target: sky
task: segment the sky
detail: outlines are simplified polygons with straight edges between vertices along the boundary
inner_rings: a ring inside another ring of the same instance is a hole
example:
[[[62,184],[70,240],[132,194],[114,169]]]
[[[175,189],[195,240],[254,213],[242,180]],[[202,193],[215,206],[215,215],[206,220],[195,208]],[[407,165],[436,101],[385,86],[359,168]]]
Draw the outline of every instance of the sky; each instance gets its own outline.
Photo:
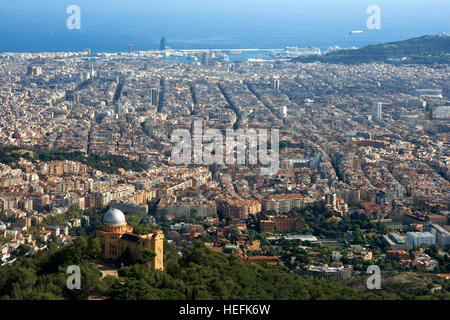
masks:
[[[193,46],[204,46],[209,42],[218,47],[279,47],[283,45],[322,46],[337,44],[358,46],[367,43],[400,40],[415,36],[446,31],[450,31],[450,0],[316,0],[312,1],[296,0],[117,0],[0,0],[0,50],[65,49],[81,46],[88,46],[114,50],[120,47],[125,47],[124,43],[132,42],[140,49],[157,46],[161,36],[166,35],[170,46],[176,47]],[[368,30],[359,39],[347,37],[350,30],[366,29],[366,21],[369,16],[365,11],[369,5],[377,5],[381,8],[382,29],[375,32]],[[66,21],[69,16],[65,11],[69,5],[78,5],[81,9],[81,30],[67,30]]]

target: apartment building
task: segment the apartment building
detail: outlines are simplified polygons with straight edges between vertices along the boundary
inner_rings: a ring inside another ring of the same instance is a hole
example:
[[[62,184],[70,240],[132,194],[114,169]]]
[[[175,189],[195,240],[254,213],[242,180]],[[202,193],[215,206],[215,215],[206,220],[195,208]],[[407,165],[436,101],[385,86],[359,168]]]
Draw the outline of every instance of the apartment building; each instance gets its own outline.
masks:
[[[436,236],[433,234],[429,232],[408,232],[406,237],[406,241],[409,248],[427,246],[429,246],[436,243]]]
[[[302,194],[285,194],[281,195],[272,195],[263,200],[263,207],[264,211],[274,211],[277,213],[286,213],[290,212],[293,208],[301,208],[304,204],[304,200]]]

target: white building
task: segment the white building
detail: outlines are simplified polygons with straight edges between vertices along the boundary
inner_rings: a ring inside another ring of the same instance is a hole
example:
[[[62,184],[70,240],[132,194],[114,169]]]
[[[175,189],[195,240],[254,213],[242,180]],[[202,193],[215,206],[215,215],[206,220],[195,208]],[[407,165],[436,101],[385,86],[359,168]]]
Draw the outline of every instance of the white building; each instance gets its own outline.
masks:
[[[416,93],[419,97],[420,98],[438,98],[442,99],[443,97],[443,90],[441,89],[416,89]]]
[[[429,246],[436,243],[436,236],[429,232],[408,232],[406,238],[407,246],[410,248],[416,247]]]
[[[450,232],[445,229],[439,225],[430,223],[428,226],[428,230],[436,237],[436,243],[442,247],[450,244]]]
[[[372,112],[372,120],[382,119],[382,102],[374,102]]]
[[[274,79],[273,82],[273,89],[277,91],[280,90],[280,80],[278,79]]]
[[[266,198],[268,199],[263,200],[262,206],[265,211],[273,210],[277,213],[286,213],[290,212],[293,208],[301,208],[304,204],[304,200],[302,194],[284,194],[280,195],[271,195]]]
[[[450,117],[450,105],[448,106],[441,106],[433,107],[432,110],[432,118],[435,119],[449,119]]]

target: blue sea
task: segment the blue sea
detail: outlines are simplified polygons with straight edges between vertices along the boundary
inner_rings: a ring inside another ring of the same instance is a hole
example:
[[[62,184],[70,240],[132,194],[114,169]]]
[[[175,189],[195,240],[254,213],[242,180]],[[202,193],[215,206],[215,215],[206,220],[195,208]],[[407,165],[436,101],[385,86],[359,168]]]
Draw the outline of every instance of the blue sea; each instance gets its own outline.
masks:
[[[450,31],[450,0],[317,0],[311,1],[291,0],[114,0],[0,0],[0,52],[78,51],[89,48],[94,52],[127,52],[129,43],[133,45],[133,50],[146,50],[159,49],[159,43],[163,34],[167,39],[167,45],[174,49],[196,49],[213,47],[218,49],[273,48],[283,48],[287,46],[327,48],[336,45],[343,47],[361,47],[365,45],[401,40],[424,35]],[[81,11],[81,30],[69,30],[65,24],[70,15],[66,12],[69,5],[78,5]],[[380,6],[381,29],[369,30],[365,24],[370,15],[366,11],[370,5]],[[361,34],[349,35],[351,30],[364,30]]]

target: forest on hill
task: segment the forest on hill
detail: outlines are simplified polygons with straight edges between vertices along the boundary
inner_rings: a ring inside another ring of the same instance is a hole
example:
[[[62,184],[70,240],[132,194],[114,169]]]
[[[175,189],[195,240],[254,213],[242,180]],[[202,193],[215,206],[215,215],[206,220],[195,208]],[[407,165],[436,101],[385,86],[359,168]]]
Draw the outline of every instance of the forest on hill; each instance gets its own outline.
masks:
[[[427,293],[421,296],[410,296],[399,287],[394,292],[381,290],[371,291],[364,289],[357,290],[339,282],[302,276],[291,273],[282,267],[259,264],[246,264],[235,256],[214,252],[198,241],[182,250],[182,257],[166,240],[165,247],[165,271],[151,271],[147,266],[145,261],[129,261],[123,257],[124,267],[120,268],[118,277],[110,275],[103,277],[98,267],[101,248],[97,238],[78,237],[71,245],[61,248],[51,245],[45,250],[32,257],[26,258],[19,258],[13,266],[0,268],[0,300],[31,300],[37,299],[50,300],[95,299],[141,300],[225,300],[236,299],[259,300],[340,300],[411,299],[450,299],[448,280],[442,284],[442,290],[433,295]],[[81,290],[69,290],[66,285],[67,277],[66,269],[70,265],[78,265],[81,270]]]
[[[434,36],[424,36],[407,40],[375,45],[369,45],[359,49],[345,49],[332,51],[322,55],[301,56],[292,60],[305,63],[312,62],[317,62],[341,64],[349,64],[372,63],[374,62],[383,63],[422,64],[448,64],[450,61],[450,36],[446,35],[436,35]]]

